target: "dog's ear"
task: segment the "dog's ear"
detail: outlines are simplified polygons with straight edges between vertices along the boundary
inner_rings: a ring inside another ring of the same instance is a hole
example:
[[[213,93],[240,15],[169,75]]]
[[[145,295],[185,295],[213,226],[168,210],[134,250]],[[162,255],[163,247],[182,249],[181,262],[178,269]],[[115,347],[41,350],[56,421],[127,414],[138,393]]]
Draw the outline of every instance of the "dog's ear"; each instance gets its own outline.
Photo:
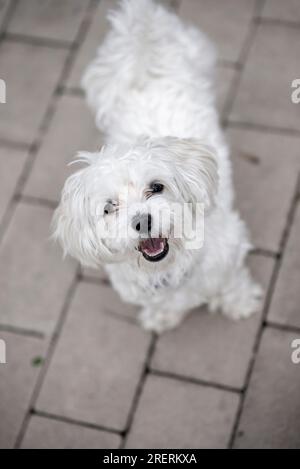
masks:
[[[171,137],[166,137],[166,142],[168,149],[173,154],[175,167],[175,176],[176,182],[182,194],[185,201],[195,204],[203,202],[205,210],[209,210],[213,206],[218,186],[218,167],[213,148],[196,139],[182,139]]]
[[[102,241],[99,229],[102,214],[97,214],[97,207],[93,205],[93,201],[88,192],[89,166],[78,171],[69,177],[66,181],[63,189],[60,203],[54,214],[52,222],[52,238],[58,241],[62,245],[65,255],[68,254],[80,261],[82,265],[93,267],[97,267],[109,257],[110,253]],[[82,153],[79,160],[88,163],[88,157],[92,157],[92,154],[84,154]]]

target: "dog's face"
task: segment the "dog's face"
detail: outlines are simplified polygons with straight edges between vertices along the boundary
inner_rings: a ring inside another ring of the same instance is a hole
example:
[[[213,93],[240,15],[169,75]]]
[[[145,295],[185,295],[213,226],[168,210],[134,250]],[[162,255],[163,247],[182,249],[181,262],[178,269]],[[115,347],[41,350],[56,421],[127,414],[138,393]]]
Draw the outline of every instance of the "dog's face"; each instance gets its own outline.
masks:
[[[186,244],[185,229],[181,230],[184,220],[182,206],[192,216],[195,212],[195,208],[198,203],[207,211],[212,207],[217,185],[217,165],[211,149],[196,140],[166,137],[157,139],[141,138],[131,147],[126,145],[106,146],[98,153],[79,153],[79,160],[88,163],[86,167],[69,177],[64,186],[61,201],[54,218],[54,235],[62,244],[66,253],[71,254],[85,265],[96,267],[102,263],[129,262],[137,263],[137,268],[163,270],[172,263],[181,262],[179,256],[186,256]]]

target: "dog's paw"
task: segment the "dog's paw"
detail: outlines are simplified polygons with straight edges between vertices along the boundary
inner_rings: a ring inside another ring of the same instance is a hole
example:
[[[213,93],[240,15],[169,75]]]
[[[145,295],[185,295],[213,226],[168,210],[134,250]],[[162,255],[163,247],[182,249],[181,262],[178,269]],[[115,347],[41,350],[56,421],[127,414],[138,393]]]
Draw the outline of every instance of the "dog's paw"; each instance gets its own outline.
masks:
[[[161,333],[174,328],[180,323],[185,313],[171,313],[163,311],[158,311],[151,308],[144,308],[141,312],[139,316],[139,321],[143,329],[161,334]]]
[[[262,306],[263,290],[258,284],[252,283],[248,288],[240,292],[233,294],[228,295],[228,297],[224,299],[222,306],[222,313],[227,317],[233,320],[244,319],[249,317],[260,310]]]

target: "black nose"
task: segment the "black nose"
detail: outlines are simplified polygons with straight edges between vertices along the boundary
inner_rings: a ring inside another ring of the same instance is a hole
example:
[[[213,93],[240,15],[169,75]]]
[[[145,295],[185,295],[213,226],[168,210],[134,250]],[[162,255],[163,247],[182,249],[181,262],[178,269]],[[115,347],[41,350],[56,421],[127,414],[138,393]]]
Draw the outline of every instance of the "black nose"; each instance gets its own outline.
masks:
[[[141,234],[147,234],[151,232],[151,230],[152,218],[150,214],[138,214],[133,217],[132,224],[133,229],[134,229]]]

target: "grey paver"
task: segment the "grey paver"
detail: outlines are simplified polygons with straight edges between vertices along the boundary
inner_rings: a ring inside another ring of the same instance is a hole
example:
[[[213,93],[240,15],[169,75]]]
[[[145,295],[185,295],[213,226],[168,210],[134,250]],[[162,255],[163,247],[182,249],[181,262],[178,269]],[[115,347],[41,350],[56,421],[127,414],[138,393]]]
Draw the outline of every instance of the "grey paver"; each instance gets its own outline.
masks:
[[[216,88],[217,106],[222,118],[225,109],[224,108],[227,98],[236,75],[236,71],[235,68],[222,66],[221,65],[216,68]]]
[[[75,274],[75,263],[68,259],[62,261],[61,251],[49,239],[52,210],[38,206],[31,206],[20,203],[17,208],[0,247],[0,324],[11,325],[41,332],[48,334],[52,333],[63,306],[66,294]]]
[[[37,136],[37,132],[44,116],[52,94],[56,86],[62,70],[67,54],[67,50],[57,49],[51,49],[50,47],[16,43],[12,42],[3,42],[0,46],[0,57],[1,77],[6,83],[6,104],[0,104],[0,138],[29,143]]]
[[[104,301],[97,285],[92,285],[81,283],[78,287],[75,297],[71,305],[67,320],[44,383],[37,405],[37,409],[71,418],[120,430],[124,430],[134,394],[140,377],[150,340],[150,335],[145,333],[137,326],[126,323],[104,312]]]
[[[252,356],[254,343],[261,319],[261,312],[246,320],[235,322],[223,317],[219,314],[211,315],[203,310],[195,310],[178,329],[167,333],[159,338],[154,356],[152,361],[151,368],[160,371],[169,372],[188,377],[238,388],[243,388],[249,363]],[[266,290],[268,286],[273,266],[273,260],[257,256],[252,256],[251,265],[255,278],[261,283]]]
[[[300,22],[300,4],[298,0],[285,0],[284,2],[281,0],[266,0],[264,3],[261,15],[262,18],[276,20],[296,22]]]
[[[2,24],[8,10],[8,8],[10,4],[10,0],[0,0],[0,27],[1,29]]]
[[[76,38],[80,25],[84,18],[89,2],[89,0],[50,0],[27,0],[18,2],[11,21],[10,21],[7,32],[25,35],[33,37],[48,39],[57,39],[72,42]]]
[[[37,357],[43,357],[45,352],[45,342],[39,339],[21,336],[11,333],[0,331],[0,339],[4,340],[6,344],[6,364],[0,364],[0,393],[1,397],[0,402],[0,448],[12,448],[14,445],[30,403],[31,397],[40,367],[33,366],[32,361]]]
[[[238,62],[243,45],[246,39],[254,12],[255,2],[252,0],[227,0],[226,2],[218,0],[182,0],[179,9],[179,13],[182,18],[194,24],[207,34],[213,40],[217,47],[219,55],[221,59],[233,62]]]
[[[126,447],[131,448],[186,448],[223,448],[227,446],[229,437],[234,420],[239,400],[238,396],[228,392],[192,384],[154,376],[148,376],[135,416]]]
[[[156,0],[176,7],[181,18],[201,28],[215,43],[219,53],[216,75],[216,99],[221,118],[228,120],[237,206],[249,227],[254,246],[275,253],[280,252],[283,233],[289,233],[276,281],[272,288],[267,323],[263,323],[262,310],[248,320],[233,322],[219,315],[209,315],[205,308],[194,310],[178,328],[159,337],[145,379],[139,387],[151,339],[136,323],[138,307],[123,303],[110,285],[105,271],[83,268],[70,295],[70,287],[78,270],[77,262],[62,258],[62,251],[49,240],[52,202],[58,202],[64,181],[77,167],[67,165],[80,150],[97,151],[104,141],[82,96],[71,88],[78,89],[83,71],[93,58],[108,29],[107,11],[116,7],[118,0],[22,0],[15,2],[0,0],[0,33],[10,4],[16,6],[7,25],[9,35],[0,37],[0,76],[7,84],[7,104],[0,104],[0,218],[1,230],[0,259],[0,338],[7,342],[7,364],[0,364],[0,447],[13,448],[30,405],[36,412],[30,415],[21,446],[25,448],[119,448],[121,441],[119,433],[126,429],[132,405],[136,405],[126,444],[127,448],[222,448],[228,446],[242,396],[245,400],[235,442],[236,448],[300,448],[299,364],[291,363],[292,339],[299,339],[300,317],[299,303],[300,259],[299,254],[300,202],[293,221],[289,215],[300,168],[299,148],[300,106],[291,102],[292,80],[299,78],[300,0]],[[249,257],[254,277],[267,289],[278,258],[257,254]],[[57,325],[61,325],[37,401],[30,401],[52,335]],[[35,141],[40,142],[23,191],[24,199],[14,197],[28,155],[26,148]],[[225,115],[227,100],[237,92],[229,116]],[[247,372],[252,362],[254,366],[249,388],[245,389]],[[258,352],[254,348],[261,327],[265,327]],[[53,108],[50,118],[40,133],[46,110]],[[66,63],[71,65],[63,83],[59,81]],[[46,339],[30,336],[33,330],[45,334]],[[249,50],[245,47],[250,32],[254,33]],[[58,84],[62,85],[60,95],[54,94]],[[246,66],[239,67],[243,57]]]
[[[121,318],[127,318],[133,320],[137,320],[139,310],[138,306],[123,302],[120,298],[119,294],[110,286],[108,282],[108,278],[106,277],[108,283],[100,283],[95,285],[96,289],[92,288],[92,290],[98,298],[99,304],[99,308],[101,305],[101,311],[105,314],[117,316]],[[101,280],[101,273],[105,274],[100,268],[99,273],[99,277]],[[96,274],[91,277],[97,280]],[[86,269],[89,271],[92,269]]]
[[[258,125],[273,126],[296,130],[300,130],[300,106],[292,102],[291,95],[293,90],[291,86],[294,79],[299,78],[299,59],[298,46],[300,42],[300,29],[273,24],[259,26],[258,31],[251,48],[237,93],[230,120],[235,121],[241,121]]]
[[[68,165],[71,161],[75,159],[78,151],[95,151],[100,149],[102,145],[102,138],[99,130],[97,130],[94,124],[93,117],[82,97],[72,96],[63,96],[59,102],[47,133],[40,148],[31,173],[24,189],[25,194],[44,198],[49,200],[58,201],[60,197],[61,190],[67,177],[83,166],[79,164],[73,165]]]
[[[267,329],[264,333],[253,374],[247,394],[236,441],[236,448],[300,448],[300,407],[299,394],[300,378],[299,365],[293,364],[291,358],[292,349],[291,344],[294,339],[299,339],[299,335],[282,331]]]
[[[121,439],[118,435],[98,430],[46,418],[37,416],[32,416],[22,444],[22,449],[115,449],[119,447]]]
[[[299,289],[300,281],[300,208],[298,204],[298,210],[296,211],[295,220],[292,226],[289,238],[275,287],[268,317],[270,321],[273,321],[285,325],[300,327],[300,291]]]
[[[70,75],[68,82],[68,86],[77,88],[80,87],[80,81],[83,73],[86,67],[95,56],[98,47],[103,40],[109,28],[109,24],[107,21],[106,16],[109,10],[114,9],[117,4],[117,0],[102,0],[99,4],[95,12],[92,17],[92,21],[87,35],[80,48]]]
[[[299,149],[300,138],[259,132],[232,129],[229,133],[233,162],[234,185],[236,192],[236,204],[249,227],[253,243],[256,247],[269,249],[273,251],[278,251],[280,242],[286,222],[297,179],[297,174],[300,168]]]
[[[26,152],[22,151],[16,150],[0,147],[0,222],[5,212],[7,207],[7,206],[13,195],[16,188],[17,183],[21,174],[27,156]]]

